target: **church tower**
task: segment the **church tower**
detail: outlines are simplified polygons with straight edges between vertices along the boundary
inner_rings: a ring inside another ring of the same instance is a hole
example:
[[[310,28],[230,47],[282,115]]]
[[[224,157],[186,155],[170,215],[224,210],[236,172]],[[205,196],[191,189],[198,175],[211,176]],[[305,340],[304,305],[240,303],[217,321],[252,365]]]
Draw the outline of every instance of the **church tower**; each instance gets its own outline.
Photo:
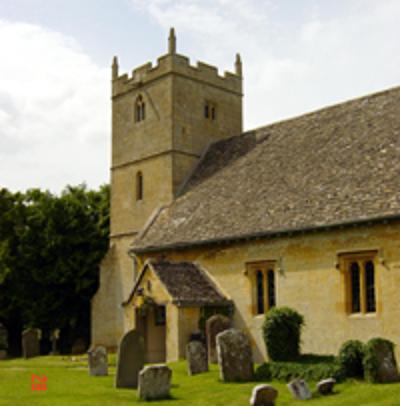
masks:
[[[92,302],[92,343],[115,347],[123,333],[130,328],[130,316],[124,313],[121,303],[126,300],[132,288],[136,275],[134,261],[128,254],[129,245],[159,208],[168,204],[176,197],[180,187],[197,163],[208,144],[219,139],[240,134],[242,130],[242,64],[238,54],[235,63],[235,73],[226,72],[221,77],[216,67],[200,62],[195,66],[191,66],[188,58],[176,52],[176,36],[172,27],[168,40],[168,53],[158,58],[156,66],[148,63],[133,70],[132,75],[119,74],[118,59],[114,57],[112,65],[112,139],[110,248],[101,265],[100,286]]]

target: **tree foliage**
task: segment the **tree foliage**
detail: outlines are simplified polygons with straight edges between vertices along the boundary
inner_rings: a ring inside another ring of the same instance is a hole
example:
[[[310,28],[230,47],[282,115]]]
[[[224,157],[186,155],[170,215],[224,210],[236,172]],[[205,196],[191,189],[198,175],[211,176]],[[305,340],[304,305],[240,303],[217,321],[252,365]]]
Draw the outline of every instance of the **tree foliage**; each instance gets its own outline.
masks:
[[[107,249],[109,226],[109,188],[105,185],[97,191],[87,190],[85,185],[74,187],[69,186],[58,196],[36,189],[14,194],[5,189],[0,189],[0,320],[9,330],[11,344],[15,346],[18,334],[22,328],[30,326],[41,328],[45,334],[55,328],[61,328],[65,348],[77,337],[83,337],[89,341],[90,301],[98,286],[98,270],[99,264]]]

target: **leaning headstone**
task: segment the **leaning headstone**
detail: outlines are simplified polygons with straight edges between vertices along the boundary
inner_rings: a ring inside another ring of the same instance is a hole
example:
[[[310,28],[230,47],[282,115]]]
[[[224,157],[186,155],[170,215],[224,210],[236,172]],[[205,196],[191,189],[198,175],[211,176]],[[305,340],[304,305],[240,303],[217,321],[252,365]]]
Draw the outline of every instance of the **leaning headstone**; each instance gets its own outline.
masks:
[[[41,333],[39,329],[33,328],[28,328],[22,332],[22,342],[23,358],[29,358],[34,357],[40,355],[40,335]]]
[[[317,388],[318,392],[322,395],[325,395],[332,394],[335,383],[336,385],[336,380],[333,378],[329,378],[322,380],[317,383]]]
[[[6,328],[0,323],[0,360],[5,359],[7,358],[8,340],[8,333]]]
[[[253,367],[252,352],[249,340],[245,333],[236,329],[229,329],[217,335],[216,339],[217,343],[217,349],[220,377],[224,382],[249,381],[253,378]]]
[[[102,346],[98,346],[88,351],[88,355],[89,375],[92,376],[108,376],[108,365],[107,352],[106,348]]]
[[[118,349],[117,366],[115,387],[120,388],[137,388],[138,384],[138,375],[144,365],[144,355],[145,353],[144,340],[141,334],[135,330],[131,330],[124,335],[121,341]]]
[[[375,373],[374,382],[383,383],[399,382],[399,374],[396,360],[393,349],[389,342],[385,340],[379,340],[370,348],[377,363],[377,367]]]
[[[59,329],[55,329],[51,332],[50,337],[50,338],[52,349],[50,353],[50,355],[58,355],[59,353],[57,346],[57,343],[59,339],[60,331]]]
[[[295,379],[293,380],[287,384],[287,386],[290,391],[295,399],[300,400],[305,400],[309,399],[313,396],[312,395],[306,382],[302,379]]]
[[[228,317],[221,315],[217,314],[210,317],[206,322],[206,334],[208,354],[209,362],[212,363],[216,363],[218,362],[216,346],[216,336],[220,333],[230,328],[231,324],[230,320]]]
[[[209,371],[208,370],[207,352],[205,347],[203,343],[199,341],[192,341],[187,344],[186,351],[186,356],[188,367],[188,374],[193,375]]]
[[[139,385],[138,392],[139,398],[143,400],[168,399],[170,396],[170,391],[172,372],[168,366],[164,365],[150,365],[152,366],[147,366],[140,371],[139,376]]]
[[[261,384],[254,387],[252,393],[250,400],[250,406],[275,406],[275,401],[278,396],[278,391],[270,385],[266,384]]]

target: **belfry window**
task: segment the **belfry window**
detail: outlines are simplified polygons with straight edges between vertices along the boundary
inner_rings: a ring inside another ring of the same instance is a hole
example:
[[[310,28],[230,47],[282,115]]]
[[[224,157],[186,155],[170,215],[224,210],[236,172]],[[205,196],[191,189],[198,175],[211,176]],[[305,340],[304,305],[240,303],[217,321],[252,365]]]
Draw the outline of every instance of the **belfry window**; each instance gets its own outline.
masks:
[[[347,300],[346,299],[348,313],[372,313],[376,312],[376,293],[375,278],[376,280],[374,259],[376,252],[366,252],[368,253],[349,254],[344,256],[344,261],[343,265],[346,284]]]
[[[139,122],[144,120],[145,118],[146,111],[145,110],[146,106],[142,96],[140,95],[139,95],[136,100],[135,105],[135,122]]]
[[[217,114],[216,110],[217,112],[216,104],[209,101],[206,101],[204,104],[204,118],[208,119],[212,121],[216,120]]]
[[[136,200],[138,201],[143,200],[143,177],[142,172],[138,171],[136,175]]]
[[[247,273],[250,277],[252,289],[253,300],[253,310],[254,314],[263,314],[276,305],[275,273],[275,267],[274,262],[268,261],[263,262],[249,263],[247,265]]]

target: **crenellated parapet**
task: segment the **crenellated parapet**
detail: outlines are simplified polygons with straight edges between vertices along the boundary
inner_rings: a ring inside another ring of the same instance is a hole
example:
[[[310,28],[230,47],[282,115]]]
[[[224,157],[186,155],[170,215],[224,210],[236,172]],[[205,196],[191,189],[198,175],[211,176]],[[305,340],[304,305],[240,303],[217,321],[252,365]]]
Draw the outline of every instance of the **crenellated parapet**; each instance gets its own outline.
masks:
[[[134,69],[130,75],[126,74],[118,75],[118,64],[116,58],[114,57],[112,68],[112,93],[113,97],[119,96],[136,88],[139,88],[167,75],[177,75],[181,76],[238,94],[242,95],[242,65],[239,54],[236,56],[235,67],[235,73],[226,71],[223,75],[220,75],[217,67],[199,61],[195,66],[191,64],[189,58],[176,53],[176,38],[173,29],[171,29],[168,41],[168,53],[158,58],[156,66],[149,62]]]

